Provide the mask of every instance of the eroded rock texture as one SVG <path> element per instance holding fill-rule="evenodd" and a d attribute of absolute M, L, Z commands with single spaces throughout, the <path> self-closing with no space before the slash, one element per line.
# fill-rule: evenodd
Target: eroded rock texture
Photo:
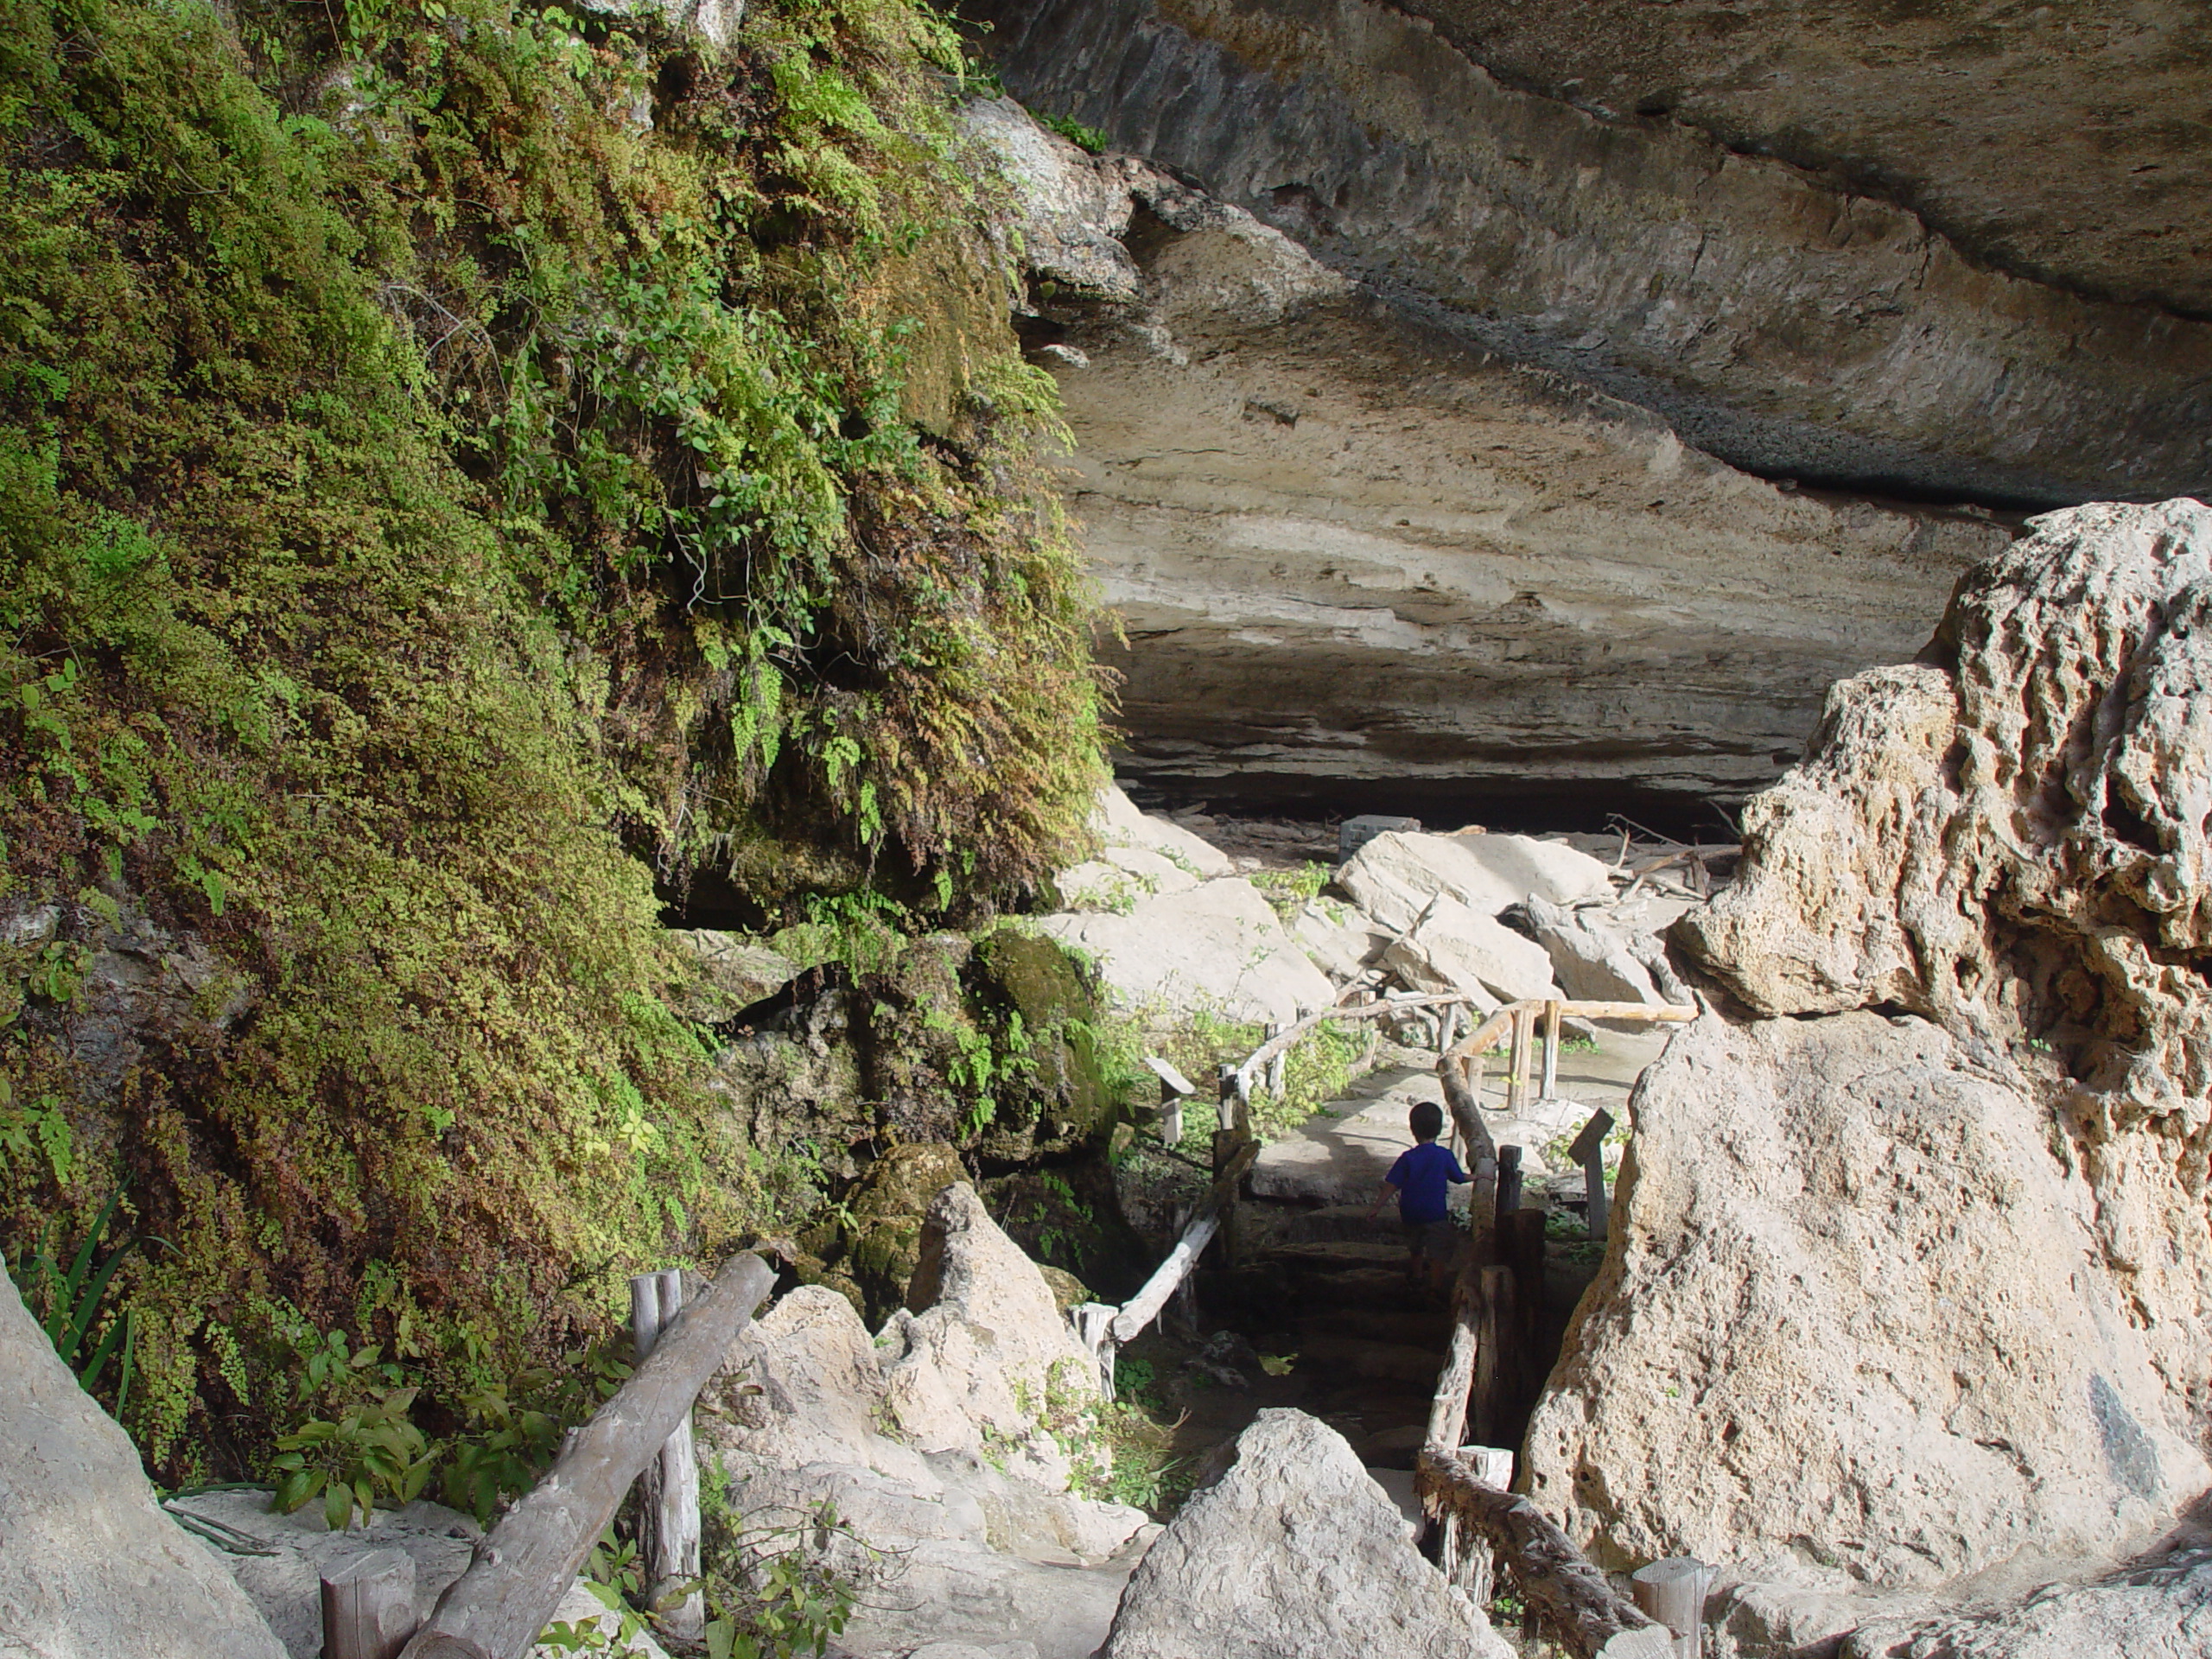
<path fill-rule="evenodd" d="M 1122 712 L 1128 776 L 1202 790 L 1217 801 L 1328 798 L 1351 785 L 1478 817 L 1485 802 L 1542 810 L 1596 788 L 1618 809 L 1645 792 L 1679 799 L 1749 792 L 1796 756 L 1834 678 L 1917 650 L 1961 571 L 2010 537 L 1990 518 L 1817 496 L 1748 476 L 1690 447 L 1654 415 L 1557 374 L 1478 350 L 1327 266 L 1281 231 L 1126 156 L 1091 160 L 1001 103 L 978 106 L 973 120 L 1018 183 L 1024 250 L 1039 279 L 1032 337 L 1060 378 L 1075 433 L 1074 503 L 1096 569 L 1129 631 Z"/>
<path fill-rule="evenodd" d="M 2196 489 L 2212 480 L 2212 327 L 2167 308 L 2206 308 L 2202 187 L 2206 49 L 2198 22 L 2182 6 L 2150 4 L 2118 17 L 2084 1 L 2003 16 L 1991 5 L 1734 5 L 1523 7 L 1497 0 L 1433 0 L 1403 10 L 1348 0 L 1002 0 L 995 48 L 1012 89 L 1033 107 L 1071 114 L 1305 242 L 1331 264 L 1478 342 L 1659 411 L 1688 442 L 1762 474 L 2049 500 Z M 2163 296 L 2167 304 L 2094 300 L 2076 290 Z M 1928 207 L 1964 247 L 1900 203 Z"/>
<path fill-rule="evenodd" d="M 2212 594 L 2212 509 L 2181 499 L 2153 506 L 2094 505 L 2053 515 L 1965 582 L 1923 664 L 1864 674 L 1836 686 L 1807 763 L 1746 809 L 1745 854 L 1736 886 L 1675 925 L 1676 945 L 1758 1015 L 1829 1017 L 1700 1022 L 1641 1084 L 1618 1243 L 1530 1434 L 1530 1469 L 1543 1498 L 1608 1554 L 1694 1552 L 1749 1567 L 1761 1547 L 1796 1557 L 1796 1566 L 1886 1583 L 1937 1582 L 2036 1550 L 2063 1554 L 2125 1547 L 2212 1480 L 2200 1456 L 2212 1421 L 2212 1122 L 2206 845 L 2212 721 L 2204 617 Z"/>

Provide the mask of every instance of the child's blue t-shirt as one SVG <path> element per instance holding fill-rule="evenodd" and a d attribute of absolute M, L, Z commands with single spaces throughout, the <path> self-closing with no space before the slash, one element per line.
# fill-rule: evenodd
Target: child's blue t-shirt
<path fill-rule="evenodd" d="M 1402 1219 L 1409 1224 L 1426 1224 L 1446 1219 L 1448 1215 L 1447 1184 L 1466 1184 L 1470 1179 L 1449 1148 L 1438 1141 L 1420 1143 L 1400 1154 L 1385 1179 L 1398 1190 Z"/>

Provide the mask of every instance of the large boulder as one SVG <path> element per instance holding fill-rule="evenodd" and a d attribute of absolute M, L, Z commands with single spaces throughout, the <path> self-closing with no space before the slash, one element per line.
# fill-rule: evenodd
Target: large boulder
<path fill-rule="evenodd" d="M 1337 992 L 1326 976 L 1295 945 L 1263 895 L 1242 878 L 1210 880 L 1189 891 L 1160 894 L 1137 900 L 1125 913 L 1059 914 L 1044 918 L 1041 925 L 1053 938 L 1096 957 L 1102 976 L 1118 1000 L 1134 1008 L 1186 1011 L 1205 1004 L 1229 1020 L 1289 1023 L 1304 1013 L 1332 1005 Z"/>
<path fill-rule="evenodd" d="M 1761 1574 L 1778 1554 L 1831 1584 L 1933 1585 L 2033 1551 L 2083 1554 L 2146 1535 L 2212 1479 L 2184 1415 L 2167 1396 L 2121 1297 L 2098 1267 L 2094 1192 L 2050 1147 L 2045 1113 L 2022 1088 L 1973 1065 L 1959 1042 L 1928 1021 L 1860 1013 L 1815 1022 L 1699 1020 L 1676 1038 L 1637 1086 L 1610 1251 L 1528 1435 L 1530 1493 L 1605 1565 L 1624 1568 L 1670 1554 L 1695 1555 L 1740 1574 Z"/>
<path fill-rule="evenodd" d="M 1506 1659 L 1511 1652 L 1478 1609 L 1416 1552 L 1396 1507 L 1334 1429 L 1294 1409 L 1263 1410 L 1236 1442 L 1236 1461 L 1217 1484 L 1190 1499 L 1130 1579 L 1099 1659 L 1358 1659 L 1382 1652 L 1410 1659 Z"/>
<path fill-rule="evenodd" d="M 1840 683 L 1802 766 L 1747 808 L 1738 884 L 1672 930 L 1681 955 L 1759 1020 L 1691 1027 L 1640 1084 L 1612 1246 L 1529 1433 L 1532 1490 L 1608 1560 L 1681 1552 L 1812 1585 L 1930 1586 L 2056 1554 L 2110 1559 L 2212 1484 L 2202 1449 L 2212 1414 L 2212 988 L 2199 966 L 2212 955 L 2207 842 L 2212 777 L 2212 510 L 2179 501 L 2059 512 L 1964 580 L 1923 662 Z"/>
<path fill-rule="evenodd" d="M 1587 899 L 1610 899 L 1614 893 L 1608 868 L 1599 861 L 1563 843 L 1510 835 L 1440 835 L 1392 831 L 1370 841 L 1337 872 L 1335 880 L 1369 916 L 1391 930 L 1406 930 L 1439 893 L 1490 918 L 1534 896 L 1563 906 Z"/>
<path fill-rule="evenodd" d="M 901 1437 L 921 1451 L 982 1453 L 988 1439 L 1015 1444 L 1029 1441 L 1052 1402 L 1095 1395 L 1099 1386 L 1095 1363 L 1073 1333 L 1036 1265 L 993 1222 L 972 1187 L 962 1182 L 938 1193 L 927 1214 L 906 1309 L 894 1314 L 880 1336 L 887 1380 L 885 1411 Z M 1032 1451 L 1050 1461 L 1049 1447 Z"/>
<path fill-rule="evenodd" d="M 1414 925 L 1387 946 L 1381 959 L 1411 988 L 1433 993 L 1462 992 L 1486 1013 L 1508 1001 L 1559 995 L 1553 979 L 1552 961 L 1542 946 L 1498 923 L 1491 916 L 1440 893 L 1430 901 Z"/>
<path fill-rule="evenodd" d="M 839 1639 L 855 1655 L 905 1654 L 924 1641 L 980 1641 L 1004 1659 L 1011 1640 L 1042 1659 L 1086 1659 L 1103 1637 L 1122 1584 L 1154 1529 L 1140 1510 L 1062 1491 L 1067 1462 L 1031 1454 L 1034 1434 L 1017 1446 L 1004 1424 L 994 1427 L 987 1457 L 955 1447 L 926 1453 L 903 1436 L 887 1368 L 911 1372 L 917 1360 L 896 1338 L 879 1346 L 844 1298 L 818 1287 L 798 1288 L 747 1329 L 703 1396 L 696 1421 L 706 1455 L 721 1465 L 756 1550 L 809 1547 L 861 1588 L 862 1609 Z M 990 1371 L 1022 1345 L 1014 1329 L 972 1332 L 956 1356 Z M 1036 1298 L 981 1293 L 972 1305 L 1005 1319 L 1035 1318 Z M 938 1405 L 991 1393 L 973 1379 L 937 1377 Z M 982 1441 L 982 1433 L 945 1435 L 933 1415 L 920 1421 L 923 1445 Z M 929 1363 L 943 1369 L 955 1359 L 956 1344 L 937 1341 Z M 827 1503 L 842 1525 L 833 1533 L 809 1524 Z M 1001 1258 L 989 1276 L 1016 1276 Z"/>
<path fill-rule="evenodd" d="M 2212 1419 L 2212 1208 L 2203 1173 L 2212 1162 L 2212 983 L 2194 968 L 2212 950 L 2212 509 L 2191 499 L 2148 505 L 2094 505 L 2037 519 L 2034 533 L 1965 579 L 1923 664 L 1860 676 L 1836 686 L 1804 766 L 1745 810 L 1745 854 L 1734 887 L 1676 924 L 1672 936 L 1688 956 L 1760 1014 L 1799 1015 L 1874 1006 L 1917 1010 L 2003 1049 L 2037 1082 L 2055 1141 L 2096 1193 L 2096 1247 L 2171 1389 L 2199 1424 Z"/>
<path fill-rule="evenodd" d="M 79 1385 L 24 1306 L 11 1280 L 0 1273 L 0 1655 L 22 1659 L 285 1659 L 285 1648 L 212 1552 L 161 1510 L 129 1438 Z"/>

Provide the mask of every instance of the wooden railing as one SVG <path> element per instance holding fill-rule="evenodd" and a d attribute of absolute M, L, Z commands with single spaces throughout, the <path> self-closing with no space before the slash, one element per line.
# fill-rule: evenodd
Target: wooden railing
<path fill-rule="evenodd" d="M 446 1588 L 426 1620 L 416 1614 L 413 1561 L 399 1550 L 378 1550 L 335 1563 L 321 1582 L 327 1659 L 519 1659 L 532 1648 L 630 1488 L 652 1467 L 659 1476 L 648 1488 L 647 1567 L 664 1591 L 697 1574 L 697 1487 L 688 1420 L 693 1403 L 772 1285 L 773 1273 L 756 1255 L 732 1257 L 696 1302 L 682 1306 L 680 1279 L 671 1272 L 633 1281 L 633 1325 L 640 1360 L 630 1377 L 588 1423 L 570 1433 L 550 1471 L 475 1545 L 468 1568 Z M 697 1636 L 703 1624 L 695 1597 L 680 1592 L 671 1599 L 674 1634 Z"/>
<path fill-rule="evenodd" d="M 1510 1034 L 1506 1106 L 1516 1116 L 1527 1107 L 1541 1020 L 1543 1095 L 1554 1090 L 1561 1024 L 1567 1017 L 1611 1021 L 1688 1022 L 1701 1012 L 1689 1007 L 1531 999 L 1499 1008 L 1441 1056 L 1439 1075 L 1474 1181 L 1469 1224 L 1473 1243 L 1455 1287 L 1453 1334 L 1434 1396 L 1415 1482 L 1426 1511 L 1443 1529 L 1445 1571 L 1472 1592 L 1487 1591 L 1493 1561 L 1511 1572 L 1525 1607 L 1578 1659 L 1657 1659 L 1698 1651 L 1699 1563 L 1660 1562 L 1668 1572 L 1635 1588 L 1671 1615 L 1663 1624 L 1618 1593 L 1527 1497 L 1510 1493 L 1511 1454 L 1489 1446 L 1461 1445 L 1471 1408 L 1478 1434 L 1488 1435 L 1541 1381 L 1528 1375 L 1543 1292 L 1543 1217 L 1519 1207 L 1519 1147 L 1496 1147 L 1479 1104 L 1488 1052 Z M 1612 1117 L 1599 1109 L 1575 1141 L 1574 1154 L 1584 1168 L 1592 1236 L 1606 1230 L 1602 1143 Z"/>

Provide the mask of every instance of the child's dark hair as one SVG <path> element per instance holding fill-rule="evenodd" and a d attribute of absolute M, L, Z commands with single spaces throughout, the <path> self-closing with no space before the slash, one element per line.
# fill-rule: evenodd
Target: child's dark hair
<path fill-rule="evenodd" d="M 1427 1142 L 1438 1139 L 1443 1128 L 1443 1114 L 1439 1103 L 1430 1101 L 1422 1101 L 1414 1105 L 1409 1115 L 1409 1129 L 1417 1141 Z"/>

